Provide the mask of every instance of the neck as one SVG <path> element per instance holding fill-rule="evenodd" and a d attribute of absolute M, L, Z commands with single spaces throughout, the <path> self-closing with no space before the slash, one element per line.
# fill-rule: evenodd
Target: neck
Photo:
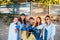
<path fill-rule="evenodd" d="M 13 22 L 13 23 L 17 25 L 17 22 Z"/>
<path fill-rule="evenodd" d="M 39 21 L 38 24 L 39 26 Z"/>
<path fill-rule="evenodd" d="M 52 23 L 50 22 L 48 23 L 46 24 L 49 25 Z"/>

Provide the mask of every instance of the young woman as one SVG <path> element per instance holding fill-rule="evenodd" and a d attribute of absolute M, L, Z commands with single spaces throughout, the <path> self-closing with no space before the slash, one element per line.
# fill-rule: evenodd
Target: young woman
<path fill-rule="evenodd" d="M 26 21 L 25 14 L 21 14 L 19 18 L 20 23 L 21 21 L 21 25 L 23 28 L 26 24 Z"/>
<path fill-rule="evenodd" d="M 21 14 L 19 18 L 20 24 L 21 22 L 20 26 L 21 32 L 20 32 L 22 36 L 22 39 L 25 40 L 26 40 L 26 30 L 24 30 L 25 27 L 26 29 L 26 19 L 25 14 Z M 23 29 L 24 31 L 21 30 Z"/>
<path fill-rule="evenodd" d="M 28 27 L 29 33 L 29 37 L 31 33 L 34 35 L 35 40 L 43 40 L 42 37 L 43 32 L 42 34 L 43 30 L 42 31 L 43 27 L 42 25 L 41 18 L 39 17 L 37 17 L 35 27 L 34 26 L 34 21 L 33 23 L 34 20 L 31 16 L 30 20 L 30 24 L 32 24 Z M 30 37 L 30 39 L 31 39 L 31 38 Z"/>
<path fill-rule="evenodd" d="M 18 18 L 16 17 L 14 17 L 13 21 L 10 25 L 8 37 L 8 40 L 17 40 L 17 32 L 16 27 L 16 23 L 18 23 Z"/>
<path fill-rule="evenodd" d="M 35 31 L 34 35 L 36 39 L 37 40 L 43 40 L 42 36 L 43 32 L 43 28 L 42 24 L 41 17 L 37 17 L 35 25 L 35 28 L 37 28 L 36 33 Z"/>
<path fill-rule="evenodd" d="M 50 16 L 47 15 L 45 18 L 45 19 L 44 29 L 43 40 L 54 40 L 55 32 L 56 31 L 55 26 L 52 22 Z"/>

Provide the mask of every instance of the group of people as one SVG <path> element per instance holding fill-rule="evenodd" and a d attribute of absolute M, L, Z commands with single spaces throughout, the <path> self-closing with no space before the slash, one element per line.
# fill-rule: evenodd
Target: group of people
<path fill-rule="evenodd" d="M 50 16 L 48 15 L 45 17 L 45 23 L 42 23 L 41 17 L 37 17 L 35 22 L 35 19 L 33 17 L 29 17 L 28 20 L 25 14 L 21 14 L 20 17 L 14 17 L 13 22 L 10 24 L 9 33 L 8 33 L 8 40 L 54 40 L 55 32 L 56 32 L 56 28 L 55 28 L 55 25 L 52 22 Z M 34 36 L 34 38 L 31 35 L 33 35 Z M 28 38 L 31 37 L 30 39 Z M 23 34 L 24 34 L 24 35 Z M 23 35 L 23 36 L 22 36 Z M 32 38 L 32 39 L 31 39 Z"/>

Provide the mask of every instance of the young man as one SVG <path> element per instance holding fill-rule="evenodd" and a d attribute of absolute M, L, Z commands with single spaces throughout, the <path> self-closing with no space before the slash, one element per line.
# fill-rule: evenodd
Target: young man
<path fill-rule="evenodd" d="M 56 29 L 54 24 L 52 22 L 50 16 L 47 15 L 45 18 L 44 30 L 43 35 L 43 40 L 54 40 L 55 33 Z"/>
<path fill-rule="evenodd" d="M 33 34 L 31 33 L 34 32 L 34 29 L 35 31 L 33 24 L 34 26 L 34 18 L 32 17 L 29 18 L 29 23 L 27 27 L 27 40 L 36 40 Z"/>

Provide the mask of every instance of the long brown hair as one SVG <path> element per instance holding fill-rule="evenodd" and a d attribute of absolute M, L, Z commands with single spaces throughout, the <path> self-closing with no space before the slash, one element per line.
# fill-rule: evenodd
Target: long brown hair
<path fill-rule="evenodd" d="M 21 17 L 18 18 L 20 22 L 26 24 L 26 18 L 24 18 L 24 19 L 23 22 Z"/>
<path fill-rule="evenodd" d="M 39 18 L 40 22 L 39 23 L 40 26 L 42 24 L 41 17 L 36 17 Z M 38 26 L 38 23 L 36 19 L 35 27 Z"/>

